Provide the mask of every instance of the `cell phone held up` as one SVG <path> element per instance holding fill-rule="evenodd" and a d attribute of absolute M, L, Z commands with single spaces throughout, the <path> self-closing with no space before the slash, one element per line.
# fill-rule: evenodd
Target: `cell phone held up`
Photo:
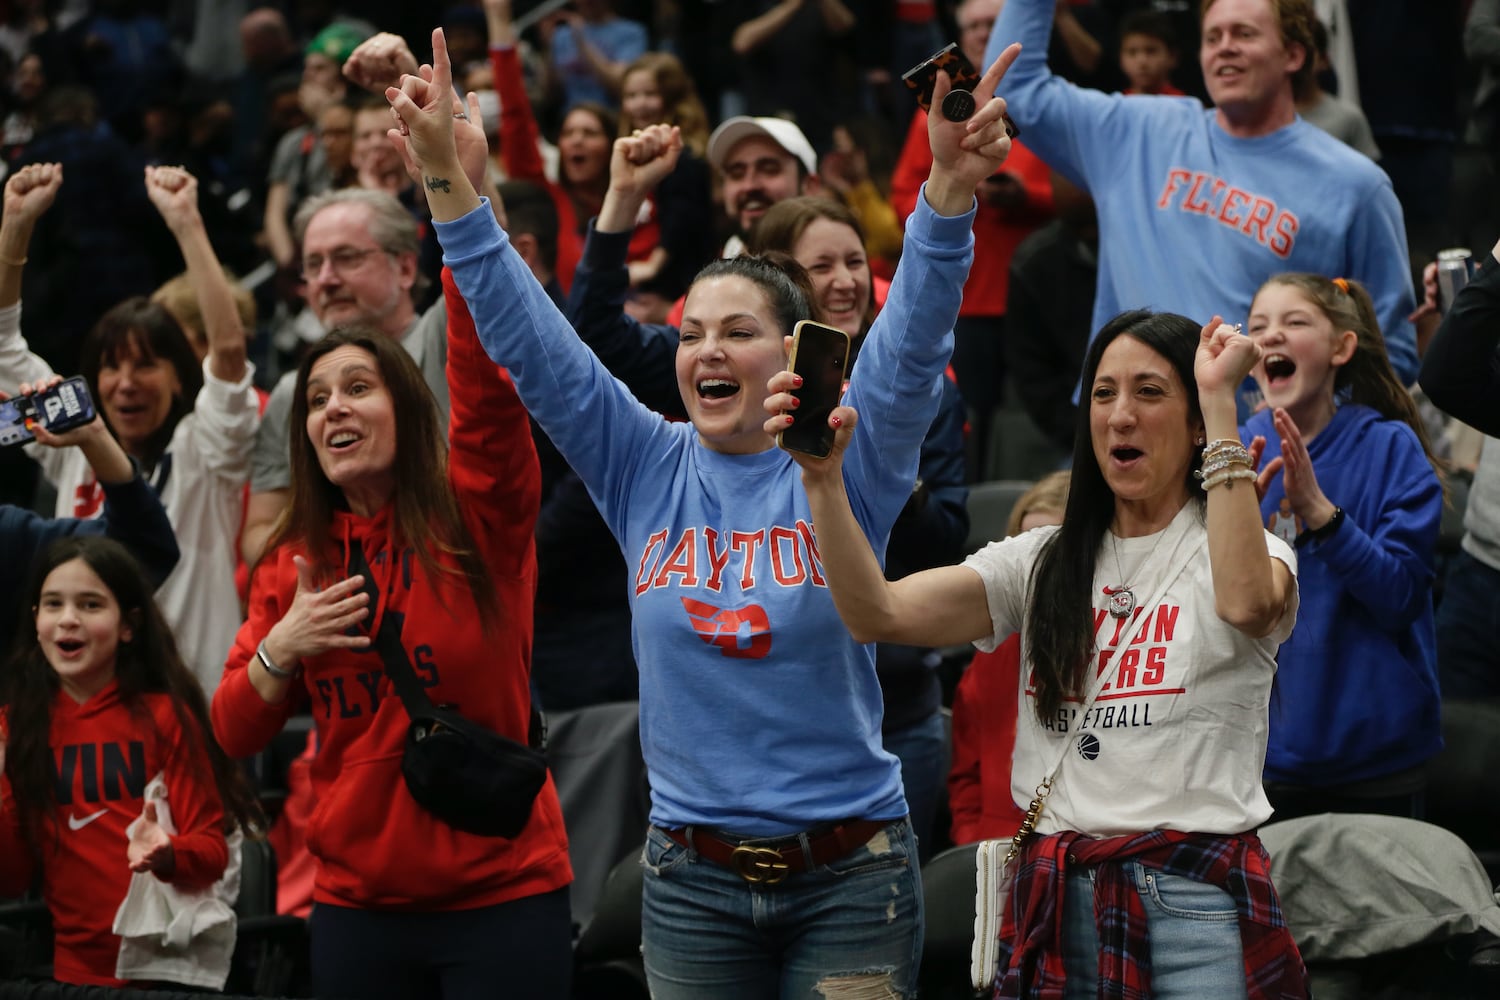
<path fill-rule="evenodd" d="M 913 93 L 922 109 L 930 113 L 938 71 L 943 70 L 949 75 L 952 88 L 942 102 L 941 111 L 948 120 L 956 122 L 967 120 L 977 109 L 977 103 L 972 93 L 980 82 L 981 76 L 955 43 L 951 43 L 903 74 L 902 80 Z M 1007 113 L 1004 120 L 1008 136 L 1015 139 L 1020 132 Z"/>
<path fill-rule="evenodd" d="M 87 424 L 94 419 L 96 412 L 86 380 L 76 375 L 42 391 L 0 401 L 0 447 L 26 443 L 36 439 L 32 428 L 39 426 L 54 434 L 59 434 Z"/>
<path fill-rule="evenodd" d="M 789 369 L 802 378 L 802 384 L 791 393 L 799 402 L 797 408 L 788 412 L 794 422 L 777 434 L 777 444 L 784 449 L 824 459 L 831 453 L 835 432 L 828 424 L 829 418 L 841 399 L 847 375 L 850 340 L 849 335 L 834 327 L 805 320 L 798 323 L 794 330 Z"/>

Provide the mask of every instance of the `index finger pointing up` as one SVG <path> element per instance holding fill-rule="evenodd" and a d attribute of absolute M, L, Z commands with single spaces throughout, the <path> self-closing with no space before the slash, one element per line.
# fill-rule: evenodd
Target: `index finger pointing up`
<path fill-rule="evenodd" d="M 973 92 L 976 102 L 982 104 L 994 96 L 997 87 L 1010 67 L 1018 57 L 1023 46 L 1017 41 L 1006 47 L 991 65 L 987 69 Z"/>

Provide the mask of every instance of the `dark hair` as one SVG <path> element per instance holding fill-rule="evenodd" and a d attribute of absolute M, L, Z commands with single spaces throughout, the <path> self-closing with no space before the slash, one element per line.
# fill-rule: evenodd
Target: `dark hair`
<path fill-rule="evenodd" d="M 1120 24 L 1117 34 L 1121 42 L 1129 35 L 1140 35 L 1159 40 L 1171 53 L 1176 54 L 1179 48 L 1177 35 L 1172 21 L 1166 14 L 1150 9 L 1139 9 L 1127 14 Z"/>
<path fill-rule="evenodd" d="M 1194 363 L 1201 327 L 1184 316 L 1140 310 L 1120 314 L 1106 324 L 1092 342 L 1083 365 L 1070 485 L 1061 527 L 1044 543 L 1032 574 L 1032 593 L 1023 630 L 1031 651 L 1038 718 L 1045 723 L 1054 716 L 1066 696 L 1080 694 L 1095 652 L 1092 593 L 1097 554 L 1115 513 L 1115 499 L 1095 456 L 1091 430 L 1090 393 L 1104 352 L 1119 336 L 1130 336 L 1166 359 L 1177 373 L 1186 391 L 1189 422 L 1201 417 Z M 1190 501 L 1202 505 L 1205 497 L 1192 478 L 1203 446 L 1196 446 L 1193 460 L 1189 462 L 1185 483 Z"/>
<path fill-rule="evenodd" d="M 494 623 L 497 599 L 494 585 L 464 520 L 448 477 L 448 449 L 439 408 L 417 365 L 398 342 L 364 325 L 337 327 L 311 347 L 299 365 L 292 402 L 289 438 L 291 482 L 289 503 L 278 520 L 266 551 L 292 539 L 303 543 L 316 575 L 328 574 L 337 565 L 338 547 L 331 530 L 334 512 L 345 505 L 343 491 L 326 477 L 307 432 L 308 406 L 307 387 L 312 367 L 322 358 L 342 346 L 358 347 L 373 356 L 396 413 L 395 491 L 391 501 L 393 544 L 412 548 L 434 587 L 451 577 L 464 580 L 486 626 Z M 455 571 L 438 560 L 446 554 L 459 564 Z"/>
<path fill-rule="evenodd" d="M 1303 64 L 1292 76 L 1293 93 L 1298 95 L 1308 93 L 1316 73 L 1316 50 L 1312 25 L 1316 21 L 1311 0 L 1267 0 L 1279 26 L 1283 46 L 1298 45 L 1304 50 Z M 1200 11 L 1200 24 L 1214 4 L 1218 0 L 1202 0 Z"/>
<path fill-rule="evenodd" d="M 594 117 L 601 130 L 606 143 L 606 153 L 604 166 L 596 183 L 598 190 L 595 194 L 600 197 L 607 188 L 609 180 L 609 165 L 610 147 L 620 131 L 619 119 L 615 112 L 601 104 L 590 101 L 579 101 L 569 106 L 561 119 L 561 126 L 565 126 L 568 118 L 576 112 L 584 112 Z M 558 184 L 576 200 L 580 191 L 560 168 Z"/>
<path fill-rule="evenodd" d="M 1303 272 L 1287 272 L 1272 276 L 1261 287 L 1277 284 L 1295 288 L 1328 319 L 1336 333 L 1348 330 L 1355 333 L 1357 346 L 1351 359 L 1335 371 L 1334 394 L 1338 398 L 1373 408 L 1385 419 L 1403 421 L 1414 431 L 1439 479 L 1446 484 L 1446 470 L 1441 459 L 1434 454 L 1425 426 L 1413 398 L 1392 368 L 1371 297 L 1362 284 L 1352 279 L 1333 280 L 1318 274 Z"/>
<path fill-rule="evenodd" d="M 533 182 L 522 180 L 508 180 L 497 185 L 504 206 L 507 222 L 507 231 L 513 235 L 530 235 L 535 238 L 540 256 L 548 271 L 555 271 L 559 236 L 559 221 L 555 204 L 544 188 Z"/>
<path fill-rule="evenodd" d="M 791 334 L 797 322 L 807 318 L 822 322 L 823 317 L 808 272 L 788 253 L 772 251 L 760 254 L 748 254 L 713 261 L 701 269 L 693 281 L 694 285 L 706 279 L 731 276 L 743 278 L 757 285 L 765 294 L 774 316 L 785 334 Z"/>
<path fill-rule="evenodd" d="M 241 771 L 214 739 L 206 699 L 198 681 L 182 661 L 173 636 L 154 601 L 150 582 L 128 551 L 118 542 L 101 536 L 77 535 L 56 540 L 32 565 L 27 591 L 27 606 L 36 609 L 46 579 L 54 569 L 75 559 L 82 560 L 101 580 L 119 605 L 123 622 L 132 628 L 132 637 L 117 647 L 114 675 L 121 699 L 133 714 L 146 715 L 141 695 L 158 692 L 170 696 L 184 740 L 203 751 L 191 754 L 190 766 L 200 769 L 199 779 L 215 784 L 224 809 L 226 833 L 237 823 L 249 836 L 264 824 L 258 804 Z M 57 807 L 50 734 L 51 709 L 61 683 L 40 648 L 34 622 L 17 628 L 3 680 L 3 700 L 7 714 L 6 772 L 14 790 L 24 838 L 34 855 L 40 853 L 43 822 Z"/>
<path fill-rule="evenodd" d="M 748 246 L 751 253 L 761 254 L 774 251 L 792 254 L 798 241 L 813 222 L 824 219 L 848 226 L 855 234 L 863 248 L 865 244 L 865 236 L 858 219 L 844 203 L 826 197 L 801 195 L 785 199 L 773 205 L 756 223 L 749 235 Z M 862 325 L 866 331 L 874 319 L 873 273 L 871 293 L 863 311 Z"/>
<path fill-rule="evenodd" d="M 165 307 L 142 296 L 134 296 L 113 307 L 101 317 L 88 334 L 81 349 L 81 370 L 96 400 L 101 400 L 98 378 L 102 368 L 116 366 L 122 356 L 136 355 L 144 359 L 168 362 L 175 371 L 180 388 L 162 425 L 147 439 L 144 458 L 152 465 L 165 450 L 179 421 L 192 410 L 203 383 L 202 367 L 182 327 Z"/>

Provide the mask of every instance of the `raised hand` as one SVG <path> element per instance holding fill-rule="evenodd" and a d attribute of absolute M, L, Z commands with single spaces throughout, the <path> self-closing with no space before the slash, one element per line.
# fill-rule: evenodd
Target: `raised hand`
<path fill-rule="evenodd" d="M 57 163 L 38 163 L 26 166 L 12 174 L 5 184 L 3 199 L 3 216 L 6 223 L 34 224 L 52 205 L 63 180 L 63 166 Z"/>
<path fill-rule="evenodd" d="M 1322 527 L 1333 515 L 1336 506 L 1321 492 L 1305 442 L 1294 420 L 1284 408 L 1276 408 L 1273 413 L 1273 423 L 1279 435 L 1283 462 L 1282 471 L 1284 491 L 1293 510 L 1310 530 Z"/>
<path fill-rule="evenodd" d="M 1233 394 L 1244 380 L 1261 356 L 1260 348 L 1236 326 L 1226 325 L 1217 314 L 1203 327 L 1195 359 L 1194 372 L 1201 396 L 1227 392 Z"/>
<path fill-rule="evenodd" d="M 386 95 L 397 117 L 398 127 L 392 131 L 392 140 L 423 172 L 428 165 L 439 163 L 447 164 L 456 158 L 451 65 L 442 28 L 432 32 L 433 63 L 419 67 L 418 74 L 404 74 L 399 87 L 387 87 Z"/>
<path fill-rule="evenodd" d="M 169 879 L 175 870 L 175 855 L 170 836 L 159 824 L 155 801 L 146 801 L 140 821 L 132 825 L 127 847 L 127 858 L 131 871 L 139 873 L 153 873 L 164 880 Z"/>
<path fill-rule="evenodd" d="M 296 593 L 287 611 L 266 637 L 268 652 L 282 669 L 290 669 L 295 663 L 334 649 L 361 649 L 370 646 L 371 638 L 365 634 L 348 635 L 346 630 L 367 618 L 369 598 L 363 590 L 364 576 L 357 575 L 320 589 L 313 578 L 311 564 L 301 555 L 294 557 L 298 581 Z"/>
<path fill-rule="evenodd" d="M 383 94 L 387 87 L 399 85 L 402 75 L 418 73 L 418 62 L 403 37 L 388 32 L 380 32 L 367 39 L 356 47 L 342 67 L 343 75 L 358 86 L 370 92 Z"/>
<path fill-rule="evenodd" d="M 646 195 L 674 170 L 683 147 L 679 127 L 658 124 L 637 130 L 629 137 L 622 137 L 614 141 L 610 166 L 610 187 L 624 194 Z"/>
<path fill-rule="evenodd" d="M 940 113 L 929 113 L 927 119 L 930 145 L 933 155 L 933 166 L 928 182 L 927 199 L 940 214 L 952 215 L 967 211 L 978 185 L 997 170 L 1009 154 L 1011 142 L 1004 122 L 1005 99 L 994 96 L 996 89 L 1022 49 L 1017 42 L 1005 49 L 986 71 L 973 92 L 978 109 L 966 121 L 952 122 Z M 953 87 L 946 72 L 939 72 L 934 87 L 932 106 L 936 110 Z"/>
<path fill-rule="evenodd" d="M 169 227 L 175 231 L 185 226 L 197 225 L 200 221 L 197 197 L 198 183 L 195 177 L 184 168 L 177 166 L 146 166 L 145 171 L 145 184 L 148 196 L 155 207 Z"/>

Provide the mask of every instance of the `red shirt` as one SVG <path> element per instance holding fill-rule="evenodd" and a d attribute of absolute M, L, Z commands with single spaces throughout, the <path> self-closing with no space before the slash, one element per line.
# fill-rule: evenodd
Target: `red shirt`
<path fill-rule="evenodd" d="M 1012 761 L 1016 729 L 1020 663 L 1020 635 L 1014 634 L 992 653 L 977 653 L 958 684 L 952 708 L 952 761 L 948 784 L 952 820 L 951 835 L 954 844 L 971 843 L 986 839 L 1009 839 L 1018 830 L 1026 812 L 1014 803 L 1011 787 Z"/>
<path fill-rule="evenodd" d="M 1017 141 L 1013 141 L 1010 153 L 1000 171 L 1016 176 L 1028 195 L 1025 204 L 1015 208 L 999 209 L 980 200 L 974 226 L 974 260 L 965 286 L 959 316 L 1003 316 L 1006 311 L 1010 261 L 1019 242 L 1054 215 L 1049 167 Z M 921 185 L 927 179 L 932 163 L 925 112 L 916 111 L 891 181 L 891 202 L 903 223 L 914 209 Z"/>
<path fill-rule="evenodd" d="M 140 696 L 139 705 L 127 705 L 114 682 L 80 705 L 61 690 L 53 701 L 49 741 L 61 790 L 67 790 L 43 825 L 42 892 L 54 925 L 54 977 L 65 983 L 119 986 L 124 982 L 114 977 L 121 941 L 110 929 L 133 876 L 128 865 L 126 828 L 143 813 L 145 786 L 158 774 L 163 774 L 172 820 L 179 832 L 172 840 L 176 870 L 168 881 L 183 887 L 206 887 L 222 876 L 228 861 L 223 812 L 201 735 L 184 733 L 170 695 L 153 692 Z M 14 796 L 8 778 L 0 778 L 0 895 L 17 896 L 30 887 L 34 863 L 23 843 Z"/>

